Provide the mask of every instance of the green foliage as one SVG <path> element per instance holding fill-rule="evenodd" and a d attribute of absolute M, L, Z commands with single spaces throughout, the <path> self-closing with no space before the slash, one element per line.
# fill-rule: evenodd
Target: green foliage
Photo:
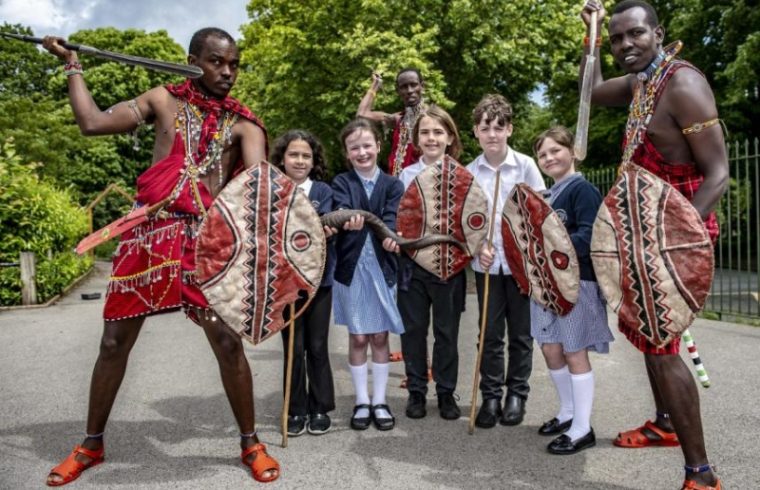
<path fill-rule="evenodd" d="M 33 44 L 10 39 L 0 38 L 0 50 L 2 54 L 0 58 L 0 99 L 6 99 L 33 94 L 44 94 L 47 89 L 47 83 L 49 75 L 59 63 L 52 57 L 43 53 Z M 4 22 L 0 27 L 0 32 L 6 32 L 25 35 L 32 35 L 31 29 L 18 24 L 14 25 Z"/>
<path fill-rule="evenodd" d="M 56 188 L 48 182 L 39 178 L 35 171 L 35 164 L 25 164 L 17 153 L 12 140 L 7 140 L 0 150 L 0 235 L 0 262 L 18 262 L 20 251 L 32 251 L 38 259 L 37 283 L 39 300 L 44 301 L 58 293 L 75 278 L 91 266 L 91 260 L 76 258 L 71 251 L 76 243 L 87 231 L 87 218 L 83 211 L 73 203 L 71 193 Z M 0 272 L 0 305 L 16 304 L 20 302 L 20 273 L 18 268 L 3 268 Z M 45 259 L 49 252 L 54 254 L 53 259 Z"/>
<path fill-rule="evenodd" d="M 244 29 L 244 40 L 241 44 L 244 70 L 240 77 L 236 94 L 262 116 L 273 136 L 295 126 L 310 129 L 320 136 L 327 147 L 333 170 L 341 168 L 337 131 L 354 115 L 359 102 L 369 85 L 371 71 L 376 70 L 385 75 L 385 88 L 379 95 L 376 109 L 394 112 L 401 108 L 394 90 L 394 77 L 400 69 L 411 66 L 420 69 L 425 78 L 427 98 L 449 109 L 465 136 L 466 160 L 479 152 L 470 135 L 472 109 L 484 94 L 497 91 L 506 95 L 517 107 L 517 127 L 520 123 L 520 108 L 528 106 L 528 93 L 540 82 L 549 82 L 558 60 L 548 48 L 564 49 L 580 38 L 581 26 L 576 17 L 581 5 L 571 1 L 539 2 L 528 0 L 505 2 L 458 0 L 430 0 L 415 2 L 392 0 L 278 2 L 270 0 L 252 0 L 247 7 L 252 20 Z"/>

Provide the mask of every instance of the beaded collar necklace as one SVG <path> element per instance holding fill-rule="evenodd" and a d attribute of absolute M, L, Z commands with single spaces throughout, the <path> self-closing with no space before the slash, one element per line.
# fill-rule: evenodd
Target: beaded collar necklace
<path fill-rule="evenodd" d="M 399 137 L 394 159 L 394 176 L 398 176 L 402 169 L 401 168 L 405 158 L 407 145 L 411 140 L 410 136 L 414 126 L 421 113 L 427 106 L 422 99 L 419 104 L 410 107 L 406 107 L 399 129 Z"/>
<path fill-rule="evenodd" d="M 643 139 L 643 135 L 647 128 L 653 114 L 657 94 L 664 81 L 674 58 L 680 51 L 683 45 L 680 40 L 666 46 L 663 50 L 653 61 L 646 70 L 637 74 L 637 81 L 629 111 L 629 115 L 626 126 L 626 146 L 624 150 L 621 166 L 629 163 L 636 149 L 641 143 Z"/>

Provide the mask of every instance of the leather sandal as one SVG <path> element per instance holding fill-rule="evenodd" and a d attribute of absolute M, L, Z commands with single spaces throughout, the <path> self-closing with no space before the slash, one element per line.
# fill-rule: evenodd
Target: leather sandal
<path fill-rule="evenodd" d="M 61 481 L 53 482 L 49 480 L 45 483 L 49 486 L 61 486 L 69 483 L 75 480 L 80 476 L 82 472 L 103 462 L 104 460 L 104 449 L 103 445 L 99 450 L 90 450 L 79 445 L 77 445 L 66 459 L 52 469 L 49 473 L 48 478 L 52 475 L 61 476 Z M 90 463 L 82 463 L 76 459 L 77 454 L 81 454 L 91 459 Z"/>
<path fill-rule="evenodd" d="M 715 486 L 712 486 L 700 484 L 693 480 L 685 480 L 681 490 L 722 490 L 721 484 L 719 479 L 718 479 Z"/>
<path fill-rule="evenodd" d="M 276 480 L 280 475 L 280 467 L 278 462 L 267 453 L 264 443 L 257 443 L 241 451 L 241 462 L 245 465 L 250 467 L 254 480 L 261 482 L 270 482 Z M 246 462 L 246 458 L 253 453 L 253 460 L 249 463 Z M 268 477 L 263 476 L 267 472 L 271 472 Z M 270 474 L 274 472 L 274 477 Z"/>
<path fill-rule="evenodd" d="M 627 448 L 641 448 L 654 446 L 665 447 L 675 447 L 680 445 L 678 438 L 675 432 L 666 432 L 656 426 L 653 422 L 648 420 L 645 424 L 640 427 L 620 433 L 613 442 L 615 446 Z M 660 438 L 658 439 L 653 439 L 647 436 L 644 431 L 645 429 L 650 431 Z"/>

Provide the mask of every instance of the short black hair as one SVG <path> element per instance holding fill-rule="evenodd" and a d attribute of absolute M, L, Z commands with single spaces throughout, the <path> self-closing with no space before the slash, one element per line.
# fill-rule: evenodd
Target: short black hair
<path fill-rule="evenodd" d="M 226 40 L 235 46 L 236 42 L 235 39 L 227 32 L 222 29 L 214 27 L 206 27 L 195 32 L 192 37 L 189 46 L 189 54 L 196 56 L 200 56 L 204 45 L 206 41 L 209 37 L 214 37 Z"/>
<path fill-rule="evenodd" d="M 649 3 L 643 0 L 623 0 L 615 5 L 612 11 L 612 15 L 618 14 L 636 7 L 642 8 L 646 14 L 647 23 L 653 28 L 657 27 L 659 24 L 658 16 L 653 6 Z"/>
<path fill-rule="evenodd" d="M 423 81 L 423 78 L 420 71 L 416 68 L 410 67 L 406 67 L 408 68 L 404 68 L 397 73 L 396 79 L 395 81 L 397 86 L 398 84 L 398 80 L 401 75 L 408 72 L 412 72 L 416 74 L 418 77 L 420 83 L 424 82 Z"/>

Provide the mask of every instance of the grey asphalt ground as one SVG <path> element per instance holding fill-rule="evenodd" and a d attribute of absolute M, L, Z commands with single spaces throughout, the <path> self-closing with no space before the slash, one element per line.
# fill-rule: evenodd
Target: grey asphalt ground
<path fill-rule="evenodd" d="M 459 395 L 464 417 L 454 422 L 439 418 L 432 383 L 428 400 L 428 417 L 417 421 L 404 417 L 406 392 L 398 387 L 403 375 L 402 363 L 392 363 L 387 400 L 398 418 L 395 430 L 354 432 L 347 427 L 354 396 L 347 364 L 347 335 L 343 326 L 332 329 L 330 342 L 338 409 L 332 413 L 333 429 L 326 435 L 290 438 L 288 449 L 280 449 L 279 418 L 282 400 L 282 343 L 277 338 L 246 350 L 254 375 L 258 430 L 262 440 L 282 465 L 282 477 L 267 488 L 371 488 L 672 489 L 681 488 L 683 459 L 679 448 L 619 449 L 611 444 L 618 431 L 642 424 L 654 411 L 641 355 L 614 330 L 617 336 L 610 355 L 592 357 L 597 382 L 593 422 L 598 446 L 569 457 L 550 456 L 544 449 L 549 440 L 536 435 L 537 427 L 556 413 L 557 401 L 540 353 L 536 350 L 526 417 L 523 425 L 467 432 L 477 329 L 477 300 L 470 294 L 460 333 Z M 106 432 L 107 463 L 89 470 L 67 488 L 163 489 L 229 489 L 260 486 L 239 462 L 237 430 L 220 382 L 216 363 L 201 330 L 177 312 L 149 319 L 133 351 L 127 374 Z M 53 307 L 0 312 L 0 489 L 44 488 L 45 475 L 84 435 L 89 379 L 100 339 L 102 301 L 81 301 L 80 292 L 105 292 L 106 273 L 100 269 Z M 698 319 L 692 330 L 714 386 L 700 392 L 708 453 L 727 489 L 759 489 L 760 483 L 758 437 L 760 433 L 760 328 Z"/>

